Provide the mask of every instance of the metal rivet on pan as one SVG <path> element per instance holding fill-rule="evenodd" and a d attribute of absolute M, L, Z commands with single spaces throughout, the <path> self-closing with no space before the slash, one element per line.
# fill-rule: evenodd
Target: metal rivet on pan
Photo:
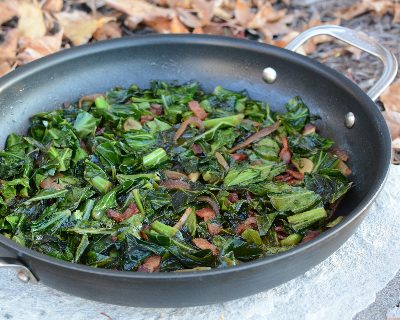
<path fill-rule="evenodd" d="M 345 124 L 347 128 L 352 128 L 354 126 L 355 120 L 355 116 L 352 112 L 348 112 L 345 116 Z"/>
<path fill-rule="evenodd" d="M 18 279 L 23 282 L 26 283 L 28 283 L 30 281 L 30 277 L 23 271 L 19 271 L 17 274 Z"/>
<path fill-rule="evenodd" d="M 277 75 L 276 70 L 270 67 L 268 67 L 264 69 L 262 75 L 263 73 L 263 78 L 266 82 L 271 84 L 272 83 L 276 81 Z"/>

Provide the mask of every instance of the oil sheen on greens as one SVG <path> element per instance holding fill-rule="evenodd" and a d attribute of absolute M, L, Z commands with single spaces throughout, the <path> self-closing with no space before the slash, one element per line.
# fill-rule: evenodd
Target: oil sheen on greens
<path fill-rule="evenodd" d="M 334 142 L 319 135 L 312 124 L 316 120 L 300 97 L 291 98 L 281 113 L 272 112 L 266 103 L 250 99 L 246 92 L 233 92 L 217 86 L 213 93 L 205 93 L 197 82 L 180 85 L 153 81 L 149 89 L 142 89 L 134 85 L 126 89 L 116 88 L 103 95 L 88 96 L 65 108 L 33 115 L 27 136 L 10 134 L 0 155 L 0 233 L 21 245 L 62 260 L 98 267 L 122 270 L 151 272 L 158 271 L 203 270 L 235 265 L 284 251 L 310 239 L 339 222 L 341 218 L 334 214 L 335 203 L 352 187 L 342 168 L 349 168 L 331 149 Z M 245 142 L 256 133 L 260 133 L 253 141 Z M 234 150 L 242 142 L 245 146 Z"/>

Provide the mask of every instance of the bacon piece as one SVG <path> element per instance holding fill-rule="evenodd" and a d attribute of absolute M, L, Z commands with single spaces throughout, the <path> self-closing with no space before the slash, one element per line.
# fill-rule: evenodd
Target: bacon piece
<path fill-rule="evenodd" d="M 201 108 L 200 104 L 196 101 L 193 100 L 188 103 L 189 107 L 196 117 L 200 119 L 200 120 L 204 120 L 207 118 L 208 114 L 205 110 Z"/>
<path fill-rule="evenodd" d="M 162 105 L 158 104 L 151 104 L 150 108 L 150 112 L 154 114 L 156 116 L 160 116 L 164 114 L 163 108 Z"/>
<path fill-rule="evenodd" d="M 221 232 L 222 228 L 221 226 L 215 223 L 210 223 L 206 225 L 208 226 L 207 227 L 210 234 L 214 236 L 214 235 L 218 235 Z"/>
<path fill-rule="evenodd" d="M 236 154 L 231 154 L 231 156 L 236 162 L 240 162 L 246 160 L 248 158 L 247 154 L 239 153 L 234 153 Z"/>
<path fill-rule="evenodd" d="M 251 228 L 252 229 L 256 228 L 257 226 L 257 224 L 256 217 L 250 216 L 252 217 L 248 217 L 245 221 L 240 224 L 236 226 L 235 230 L 236 234 L 240 234 L 239 235 L 247 229 Z"/>
<path fill-rule="evenodd" d="M 306 124 L 303 130 L 303 135 L 307 135 L 310 134 L 315 133 L 316 129 L 316 126 L 313 124 Z"/>
<path fill-rule="evenodd" d="M 209 221 L 207 220 L 214 219 L 216 216 L 216 214 L 213 209 L 207 207 L 196 211 L 196 215 L 205 220 L 203 221 Z"/>
<path fill-rule="evenodd" d="M 193 116 L 191 117 L 190 117 L 182 123 L 176 132 L 174 138 L 174 142 L 176 143 L 177 141 L 184 132 L 186 130 L 187 126 L 191 124 L 195 124 L 199 129 L 202 129 L 204 125 L 203 126 L 203 122 L 198 118 Z"/>
<path fill-rule="evenodd" d="M 203 154 L 203 151 L 200 145 L 196 144 L 193 144 L 192 147 L 192 149 L 195 155 L 199 155 Z"/>
<path fill-rule="evenodd" d="M 295 171 L 293 170 L 287 169 L 286 172 L 294 178 L 298 180 L 304 180 L 304 174 L 303 174 L 300 172 Z"/>
<path fill-rule="evenodd" d="M 168 180 L 162 181 L 158 184 L 168 189 L 181 189 L 190 190 L 191 188 L 189 183 L 184 181 L 178 180 L 173 180 L 172 179 Z"/>
<path fill-rule="evenodd" d="M 286 163 L 290 163 L 291 159 L 291 154 L 289 149 L 287 137 L 286 136 L 282 136 L 281 139 L 283 147 L 282 148 L 279 154 L 279 157 Z"/>
<path fill-rule="evenodd" d="M 154 118 L 153 116 L 149 115 L 142 115 L 140 119 L 140 122 L 142 125 L 149 121 L 153 120 Z"/>
<path fill-rule="evenodd" d="M 147 258 L 144 261 L 139 267 L 137 271 L 138 272 L 148 272 L 146 273 L 158 272 L 160 267 L 161 259 L 161 257 L 156 255 L 152 255 Z"/>
<path fill-rule="evenodd" d="M 302 183 L 302 180 L 298 180 L 294 178 L 291 179 L 285 182 L 287 183 L 287 184 L 295 186 L 296 185 L 298 185 Z"/>
<path fill-rule="evenodd" d="M 275 177 L 275 181 L 281 181 L 286 182 L 292 179 L 292 176 L 291 175 L 287 173 L 288 174 L 285 174 L 279 175 Z"/>
<path fill-rule="evenodd" d="M 283 240 L 282 239 L 286 238 L 287 234 L 285 230 L 282 226 L 276 226 L 274 229 L 276 232 L 279 240 Z"/>
<path fill-rule="evenodd" d="M 322 232 L 319 231 L 309 231 L 303 238 L 301 242 L 301 243 L 305 243 L 310 241 L 316 237 Z"/>
<path fill-rule="evenodd" d="M 280 125 L 280 124 L 279 120 L 273 124 L 267 127 L 262 129 L 245 140 L 244 142 L 240 143 L 228 151 L 232 153 L 240 149 L 242 149 L 247 147 L 254 142 L 270 134 L 278 129 Z"/>
<path fill-rule="evenodd" d="M 83 140 L 80 140 L 80 146 L 85 152 L 89 153 L 89 152 L 85 143 Z"/>
<path fill-rule="evenodd" d="M 229 202 L 233 203 L 237 203 L 235 202 L 239 201 L 239 197 L 237 193 L 230 193 L 227 198 Z"/>
<path fill-rule="evenodd" d="M 207 196 L 200 196 L 196 199 L 199 201 L 207 202 L 211 207 L 213 211 L 214 211 L 216 215 L 219 215 L 220 213 L 220 208 L 218 203 L 214 201 L 211 197 Z"/>
<path fill-rule="evenodd" d="M 135 203 L 131 203 L 127 209 L 122 213 L 120 213 L 114 210 L 110 209 L 107 212 L 108 217 L 109 217 L 118 223 L 119 223 L 129 218 L 135 214 L 137 214 L 139 211 Z"/>
<path fill-rule="evenodd" d="M 349 159 L 349 157 L 346 151 L 342 150 L 338 148 L 334 147 L 335 148 L 331 148 L 331 150 L 330 150 L 332 154 L 336 155 L 339 159 L 345 162 Z"/>
<path fill-rule="evenodd" d="M 218 249 L 218 248 L 207 240 L 202 238 L 194 238 L 192 241 L 197 247 L 204 250 L 205 249 L 209 249 L 211 250 L 213 255 L 215 256 L 218 255 L 219 250 Z"/>

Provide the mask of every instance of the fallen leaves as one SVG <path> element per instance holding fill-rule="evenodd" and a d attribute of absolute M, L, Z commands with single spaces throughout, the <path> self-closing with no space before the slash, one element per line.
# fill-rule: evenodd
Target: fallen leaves
<path fill-rule="evenodd" d="M 18 10 L 19 18 L 18 25 L 18 29 L 21 36 L 27 37 L 32 39 L 44 36 L 46 33 L 46 27 L 42 10 L 37 2 L 31 2 L 21 1 L 16 7 Z"/>
<path fill-rule="evenodd" d="M 355 17 L 368 12 L 372 12 L 380 17 L 387 13 L 394 14 L 394 5 L 396 1 L 380 0 L 362 0 L 357 2 L 350 7 L 344 8 L 338 11 L 336 15 L 338 17 L 347 20 L 349 20 Z"/>
<path fill-rule="evenodd" d="M 103 17 L 97 18 L 92 15 L 90 15 L 83 11 L 76 10 L 70 13 L 68 12 L 62 12 L 55 15 L 58 21 L 64 29 L 64 35 L 71 41 L 73 45 L 79 45 L 87 43 L 97 29 L 102 27 L 106 23 L 114 19 L 113 17 Z"/>
<path fill-rule="evenodd" d="M 387 110 L 396 112 L 400 112 L 400 80 L 398 80 L 395 82 L 387 89 L 385 91 L 380 97 L 380 99 L 383 103 L 386 109 Z"/>
<path fill-rule="evenodd" d="M 5 2 L 0 2 L 0 25 L 10 20 L 15 16 L 17 15 L 17 11 L 13 8 L 13 6 L 8 3 L 4 1 Z"/>

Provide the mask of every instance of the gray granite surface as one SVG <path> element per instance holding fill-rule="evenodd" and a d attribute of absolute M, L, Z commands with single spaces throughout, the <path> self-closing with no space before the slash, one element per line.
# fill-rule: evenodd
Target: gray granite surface
<path fill-rule="evenodd" d="M 301 276 L 273 289 L 245 298 L 225 303 L 202 307 L 179 309 L 148 309 L 117 306 L 90 301 L 68 295 L 42 285 L 27 285 L 18 281 L 12 271 L 4 269 L 0 270 L 0 319 L 49 319 L 53 320 L 110 319 L 142 319 L 151 320 L 172 319 L 176 320 L 185 319 L 195 320 L 210 319 L 220 320 L 237 319 L 290 319 L 304 319 L 309 320 L 318 319 L 372 319 L 376 320 L 399 314 L 396 305 L 399 282 L 398 277 L 390 283 L 387 288 L 381 291 L 398 272 L 400 265 L 400 208 L 398 204 L 400 197 L 400 166 L 392 166 L 386 185 L 369 211 L 365 219 L 357 231 L 343 246 L 327 259 Z M 361 311 L 376 300 L 367 310 Z"/>

